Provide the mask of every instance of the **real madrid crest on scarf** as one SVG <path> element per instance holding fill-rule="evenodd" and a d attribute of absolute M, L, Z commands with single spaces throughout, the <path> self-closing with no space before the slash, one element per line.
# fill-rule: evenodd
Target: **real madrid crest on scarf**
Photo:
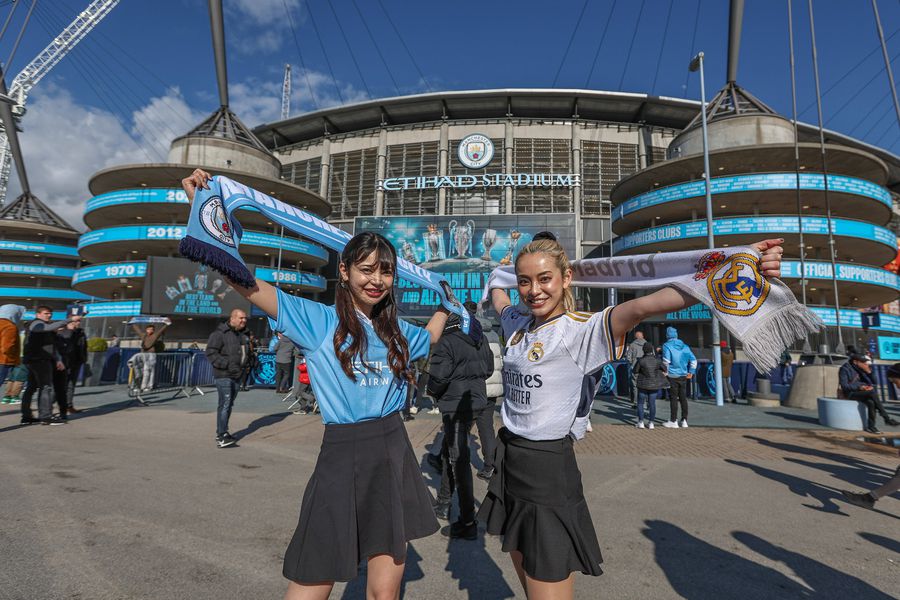
<path fill-rule="evenodd" d="M 537 362 L 544 356 L 543 342 L 536 341 L 528 351 L 527 355 L 529 361 L 533 362 Z"/>
<path fill-rule="evenodd" d="M 741 316 L 749 316 L 757 312 L 763 304 L 768 296 L 771 285 L 760 273 L 758 269 L 758 258 L 750 254 L 744 253 L 737 253 L 727 258 L 712 272 L 707 281 L 707 287 L 711 298 L 717 310 L 730 315 Z"/>

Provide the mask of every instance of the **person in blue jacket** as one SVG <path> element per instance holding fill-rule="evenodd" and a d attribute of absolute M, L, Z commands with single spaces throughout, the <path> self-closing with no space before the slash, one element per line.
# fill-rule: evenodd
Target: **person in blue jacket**
<path fill-rule="evenodd" d="M 688 382 L 696 372 L 697 360 L 689 346 L 679 339 L 677 329 L 669 326 L 666 330 L 667 340 L 663 346 L 663 362 L 671 388 L 669 393 L 670 409 L 670 420 L 662 424 L 664 427 L 673 428 L 679 427 L 688 428 L 687 418 L 688 414 L 687 391 Z M 681 407 L 681 420 L 677 420 L 679 403 Z"/>
<path fill-rule="evenodd" d="M 288 294 L 257 278 L 252 289 L 231 284 L 235 290 L 269 315 L 272 328 L 294 342 L 304 355 L 326 429 L 314 472 L 305 489 L 298 524 L 284 557 L 283 574 L 290 581 L 285 599 L 328 598 L 335 582 L 356 579 L 361 561 L 367 561 L 367 598 L 399 598 L 408 541 L 434 534 L 438 529 L 430 495 L 400 416 L 410 385 L 415 385 L 410 362 L 427 356 L 431 345 L 437 341 L 446 325 L 448 312 L 440 307 L 424 329 L 398 319 L 394 287 L 397 264 L 396 250 L 387 239 L 376 233 L 364 232 L 352 237 L 341 254 L 334 307 Z M 181 182 L 190 199 L 211 177 L 199 169 Z"/>

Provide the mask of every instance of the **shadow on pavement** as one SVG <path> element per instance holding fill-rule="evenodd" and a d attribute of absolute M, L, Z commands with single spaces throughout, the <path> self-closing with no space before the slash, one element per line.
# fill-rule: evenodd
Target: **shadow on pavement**
<path fill-rule="evenodd" d="M 818 418 L 810 416 L 800 415 L 780 412 L 772 411 L 764 411 L 765 414 L 781 418 L 786 420 L 814 424 L 818 424 Z"/>
<path fill-rule="evenodd" d="M 609 419 L 628 424 L 632 424 L 636 423 L 636 407 L 630 403 L 629 399 L 623 399 L 608 397 L 603 397 L 599 399 L 599 408 L 597 408 L 596 400 L 594 412 Z M 660 400 L 657 398 L 657 416 L 660 416 Z M 668 400 L 664 406 L 668 409 Z"/>
<path fill-rule="evenodd" d="M 895 553 L 900 554 L 900 543 L 897 539 L 891 538 L 876 534 L 865 532 L 858 532 L 858 535 L 864 539 L 872 543 L 883 547 Z"/>
<path fill-rule="evenodd" d="M 245 428 L 234 433 L 233 435 L 238 441 L 250 435 L 261 428 L 273 425 L 283 420 L 292 414 L 291 412 L 287 411 L 286 412 L 282 412 L 265 415 L 254 420 Z"/>
<path fill-rule="evenodd" d="M 808 596 L 820 598 L 848 598 L 852 597 L 876 600 L 893 598 L 861 580 L 808 557 L 771 543 L 755 535 L 744 532 L 733 532 L 732 536 L 751 550 L 768 558 L 783 564 L 805 582 L 813 591 Z"/>
<path fill-rule="evenodd" d="M 877 600 L 892 598 L 864 582 L 822 563 L 772 544 L 756 536 L 742 532 L 732 532 L 733 537 L 750 549 L 773 560 L 782 562 L 801 579 L 801 583 L 774 569 L 708 543 L 665 521 L 647 520 L 642 533 L 653 543 L 656 561 L 665 574 L 671 586 L 678 595 L 689 600 L 706 600 L 712 598 L 846 598 L 853 597 Z"/>
<path fill-rule="evenodd" d="M 849 516 L 845 513 L 841 512 L 840 507 L 835 501 L 841 498 L 840 492 L 836 489 L 827 487 L 805 479 L 749 463 L 726 458 L 725 462 L 730 464 L 748 469 L 765 478 L 784 484 L 793 493 L 800 496 L 813 498 L 819 502 L 821 506 L 807 504 L 803 505 L 819 511 Z"/>

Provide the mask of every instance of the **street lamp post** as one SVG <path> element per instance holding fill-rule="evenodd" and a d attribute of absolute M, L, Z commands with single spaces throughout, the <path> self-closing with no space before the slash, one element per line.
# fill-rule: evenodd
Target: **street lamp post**
<path fill-rule="evenodd" d="M 699 70 L 700 76 L 701 100 L 701 110 L 703 145 L 706 212 L 708 248 L 712 250 L 715 246 L 713 227 L 709 156 L 705 91 L 705 84 L 703 63 L 704 53 L 700 51 L 690 62 L 689 71 L 694 72 Z M 712 310 L 712 338 L 714 366 L 716 406 L 724 406 L 723 384 L 719 324 L 716 313 Z"/>

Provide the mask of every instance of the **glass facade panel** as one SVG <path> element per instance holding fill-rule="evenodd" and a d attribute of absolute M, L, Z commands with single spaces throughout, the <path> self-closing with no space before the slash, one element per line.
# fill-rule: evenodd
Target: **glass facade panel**
<path fill-rule="evenodd" d="M 571 173 L 571 156 L 570 139 L 518 138 L 514 140 L 513 157 L 514 172 L 548 174 Z M 521 213 L 573 212 L 573 196 L 571 188 L 552 187 L 516 188 L 513 194 L 513 212 Z"/>
<path fill-rule="evenodd" d="M 375 186 L 377 170 L 377 148 L 368 149 L 336 154 L 332 155 L 327 199 L 332 207 L 331 218 L 344 219 L 375 214 Z"/>
<path fill-rule="evenodd" d="M 389 146 L 387 152 L 387 161 L 386 178 L 398 177 L 437 176 L 439 171 L 439 141 L 426 142 Z M 437 190 L 433 189 L 409 190 L 385 192 L 384 203 L 384 215 L 418 215 L 437 214 Z"/>

